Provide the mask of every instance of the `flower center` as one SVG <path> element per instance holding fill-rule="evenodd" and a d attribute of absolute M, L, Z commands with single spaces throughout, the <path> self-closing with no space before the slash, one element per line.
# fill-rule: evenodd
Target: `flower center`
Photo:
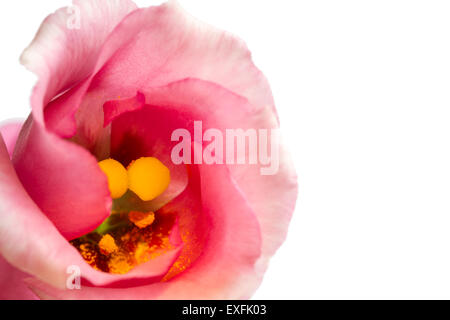
<path fill-rule="evenodd" d="M 71 242 L 74 247 L 77 248 L 84 260 L 95 269 L 101 271 L 116 274 L 126 274 L 135 267 L 174 249 L 170 241 L 170 233 L 175 222 L 176 218 L 173 214 L 129 212 L 131 213 L 118 213 L 114 214 L 109 218 L 96 230 Z"/>
<path fill-rule="evenodd" d="M 99 162 L 100 169 L 104 172 L 108 180 L 108 185 L 113 202 L 113 210 L 111 216 L 100 226 L 94 231 L 70 242 L 78 250 L 87 263 L 97 270 L 117 274 L 125 274 L 138 265 L 144 263 L 173 249 L 169 239 L 176 217 L 172 214 L 144 210 L 147 202 L 155 199 L 167 189 L 170 183 L 170 170 L 161 162 L 155 158 L 146 157 L 135 160 L 126 168 L 118 161 L 109 159 Z"/>

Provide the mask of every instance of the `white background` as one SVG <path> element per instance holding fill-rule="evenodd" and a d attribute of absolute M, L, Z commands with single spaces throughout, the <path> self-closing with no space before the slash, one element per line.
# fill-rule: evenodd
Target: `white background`
<path fill-rule="evenodd" d="M 298 169 L 300 187 L 299 200 L 287 241 L 275 257 L 260 289 L 254 297 L 259 299 L 376 298 L 450 298 L 450 145 L 450 5 L 449 1 L 379 0 L 375 1 L 213 0 L 180 0 L 181 4 L 197 17 L 236 34 L 248 42 L 256 63 L 270 79 L 279 111 L 285 138 L 290 145 Z M 41 21 L 46 15 L 69 2 L 60 0 L 18 0 L 0 2 L 0 38 L 2 42 L 0 54 L 0 118 L 25 117 L 29 110 L 28 100 L 35 78 L 17 63 L 20 53 L 32 39 Z M 136 3 L 144 6 L 162 1 L 141 0 Z"/>

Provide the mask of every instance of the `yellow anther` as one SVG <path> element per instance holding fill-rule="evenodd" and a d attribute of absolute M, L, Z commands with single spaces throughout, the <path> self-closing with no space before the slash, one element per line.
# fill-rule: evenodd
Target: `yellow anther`
<path fill-rule="evenodd" d="M 108 184 L 112 199 L 117 199 L 123 196 L 127 192 L 128 188 L 128 176 L 127 171 L 121 163 L 115 160 L 111 159 L 107 159 L 99 162 L 100 169 L 104 172 L 108 179 Z"/>
<path fill-rule="evenodd" d="M 128 168 L 128 173 L 129 189 L 132 191 L 144 201 L 149 201 L 155 199 L 167 189 L 170 183 L 170 171 L 162 162 L 155 158 L 151 157 L 143 157 L 131 163 Z"/>
<path fill-rule="evenodd" d="M 135 224 L 139 229 L 142 229 L 152 225 L 155 220 L 155 214 L 152 212 L 148 212 L 144 213 L 144 212 L 131 211 L 129 214 L 129 220 Z"/>
<path fill-rule="evenodd" d="M 118 248 L 113 237 L 111 235 L 107 234 L 108 235 L 103 236 L 99 243 L 99 247 L 102 254 L 107 255 L 111 254 L 118 251 Z"/>

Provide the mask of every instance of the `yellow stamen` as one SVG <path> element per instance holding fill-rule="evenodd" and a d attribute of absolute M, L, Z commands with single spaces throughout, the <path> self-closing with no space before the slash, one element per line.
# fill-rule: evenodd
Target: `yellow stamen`
<path fill-rule="evenodd" d="M 146 213 L 133 211 L 129 213 L 129 220 L 135 224 L 139 229 L 142 229 L 147 227 L 151 225 L 155 220 L 155 214 L 152 212 L 148 212 Z"/>
<path fill-rule="evenodd" d="M 116 244 L 114 239 L 111 235 L 107 234 L 108 235 L 103 236 L 99 243 L 99 247 L 101 251 L 101 253 L 105 255 L 109 255 L 113 253 L 118 251 L 118 247 Z"/>
<path fill-rule="evenodd" d="M 127 171 L 120 162 L 112 159 L 107 159 L 99 162 L 100 169 L 104 172 L 108 179 L 108 184 L 112 199 L 117 199 L 121 197 L 125 194 L 128 189 L 128 176 Z"/>
<path fill-rule="evenodd" d="M 155 158 L 151 157 L 143 157 L 131 163 L 128 168 L 128 173 L 129 189 L 132 191 L 144 201 L 149 201 L 155 199 L 167 189 L 170 183 L 170 171 L 162 162 Z"/>

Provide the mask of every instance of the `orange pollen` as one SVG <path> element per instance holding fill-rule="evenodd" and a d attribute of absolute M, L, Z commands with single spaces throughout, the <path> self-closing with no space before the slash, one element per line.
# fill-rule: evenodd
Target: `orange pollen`
<path fill-rule="evenodd" d="M 125 274 L 129 272 L 129 271 L 133 269 L 134 265 L 130 263 L 127 254 L 122 252 L 118 252 L 113 254 L 108 262 L 109 272 L 115 274 Z"/>
<path fill-rule="evenodd" d="M 95 266 L 97 257 L 98 257 L 97 252 L 93 249 L 91 245 L 86 243 L 81 245 L 80 244 L 79 250 L 82 256 L 86 262 L 92 266 Z"/>
<path fill-rule="evenodd" d="M 114 239 L 111 235 L 107 234 L 108 235 L 103 236 L 99 243 L 99 247 L 102 254 L 107 255 L 109 255 L 118 251 L 118 247 L 116 244 Z"/>
<path fill-rule="evenodd" d="M 131 222 L 140 229 L 143 229 L 151 225 L 152 225 L 155 220 L 155 214 L 152 212 L 142 213 L 144 212 L 131 211 L 133 212 L 130 212 L 128 217 Z"/>
<path fill-rule="evenodd" d="M 152 212 L 142 213 L 125 212 L 115 214 L 113 222 L 122 221 L 122 223 L 118 223 L 116 227 L 110 228 L 105 235 L 94 232 L 71 241 L 72 245 L 77 248 L 84 260 L 97 270 L 114 274 L 126 274 L 134 268 L 141 264 L 145 263 L 162 255 L 174 249 L 170 241 L 171 230 L 176 220 L 176 215 L 172 214 L 156 214 Z"/>

